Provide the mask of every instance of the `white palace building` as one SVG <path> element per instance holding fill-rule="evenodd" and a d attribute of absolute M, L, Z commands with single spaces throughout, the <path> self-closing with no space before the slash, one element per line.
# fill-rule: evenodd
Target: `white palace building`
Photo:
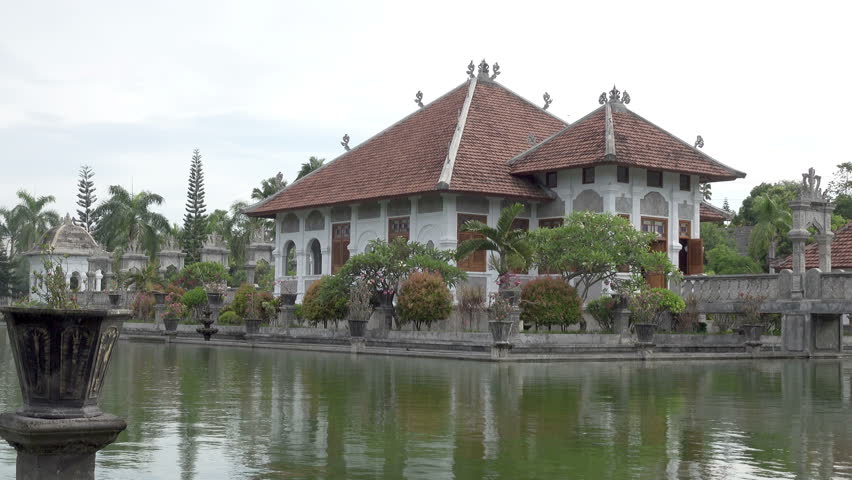
<path fill-rule="evenodd" d="M 348 149 L 348 138 L 343 138 L 347 152 L 246 211 L 250 216 L 276 219 L 275 276 L 300 294 L 319 276 L 335 273 L 351 255 L 363 252 L 370 240 L 403 237 L 444 249 L 453 249 L 470 234 L 458 231 L 464 222 L 473 218 L 494 225 L 503 206 L 518 201 L 527 206 L 517 227 L 529 229 L 553 227 L 573 211 L 611 212 L 628 218 L 637 229 L 656 232 L 659 240 L 652 247 L 666 252 L 685 274 L 703 272 L 703 249 L 700 237 L 700 221 L 719 221 L 720 212 L 702 201 L 699 183 L 739 179 L 746 176 L 701 152 L 702 140 L 688 144 L 628 109 L 629 95 L 616 89 L 600 95 L 598 108 L 571 124 L 546 111 L 551 99 L 545 94 L 545 108 L 537 106 L 495 81 L 500 67 L 491 68 L 483 60 L 475 75 L 472 62 L 465 82 L 357 146 Z M 495 291 L 496 272 L 490 271 L 484 253 L 477 253 L 459 265 L 469 272 L 470 281 Z"/>

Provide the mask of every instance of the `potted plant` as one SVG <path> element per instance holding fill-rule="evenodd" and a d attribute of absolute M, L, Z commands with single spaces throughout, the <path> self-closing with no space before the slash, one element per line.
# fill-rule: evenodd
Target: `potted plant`
<path fill-rule="evenodd" d="M 746 338 L 746 343 L 751 344 L 760 344 L 765 325 L 761 323 L 762 317 L 760 310 L 762 303 L 766 300 L 766 296 L 755 296 L 741 291 L 738 296 L 744 316 L 745 323 L 741 326 L 741 330 Z"/>
<path fill-rule="evenodd" d="M 685 308 L 685 302 L 675 293 L 663 288 L 653 288 L 643 285 L 629 298 L 629 307 L 638 342 L 648 344 L 652 343 L 656 331 L 659 327 L 664 314 L 681 313 Z"/>
<path fill-rule="evenodd" d="M 61 262 L 55 260 L 49 250 L 42 258 L 43 272 L 33 272 L 34 282 L 29 302 L 14 306 L 0 308 L 6 319 L 7 330 L 22 392 L 23 407 L 18 411 L 19 415 L 40 418 L 73 418 L 94 417 L 102 414 L 97 402 L 123 322 L 131 316 L 127 310 L 81 309 L 74 292 L 69 289 Z"/>
<path fill-rule="evenodd" d="M 495 344 L 509 344 L 508 340 L 511 334 L 513 325 L 517 323 L 511 319 L 515 309 L 506 297 L 496 294 L 491 294 L 491 305 L 489 311 L 489 327 Z"/>
<path fill-rule="evenodd" d="M 280 291 L 280 305 L 285 306 L 291 306 L 295 305 L 296 300 L 297 296 L 296 292 L 292 290 L 290 281 L 286 280 L 279 280 L 275 283 L 279 285 Z"/>
<path fill-rule="evenodd" d="M 348 324 L 351 337 L 364 337 L 366 332 L 367 325 L 373 312 L 373 306 L 371 300 L 372 294 L 372 290 L 363 279 L 358 279 L 350 289 L 348 304 Z"/>
<path fill-rule="evenodd" d="M 177 330 L 177 326 L 185 311 L 184 307 L 180 297 L 175 292 L 167 294 L 165 301 L 165 313 L 163 319 L 166 332 L 174 332 Z"/>
<path fill-rule="evenodd" d="M 227 284 L 223 281 L 217 281 L 215 282 L 210 282 L 205 284 L 205 290 L 207 294 L 208 302 L 211 306 L 220 306 L 223 300 L 224 294 L 227 290 Z"/>
<path fill-rule="evenodd" d="M 245 321 L 245 330 L 247 335 L 255 335 L 259 333 L 262 320 L 263 311 L 262 302 L 257 291 L 252 288 L 252 291 L 246 294 Z"/>

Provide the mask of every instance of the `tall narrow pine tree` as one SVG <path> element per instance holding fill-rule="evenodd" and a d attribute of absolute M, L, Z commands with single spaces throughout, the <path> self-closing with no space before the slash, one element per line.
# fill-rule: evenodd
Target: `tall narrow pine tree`
<path fill-rule="evenodd" d="M 200 261 L 200 253 L 206 233 L 206 213 L 204 182 L 200 151 L 196 148 L 193 153 L 191 165 L 187 195 L 186 212 L 184 219 L 183 234 L 183 250 L 186 254 L 186 265 Z"/>
<path fill-rule="evenodd" d="M 93 217 L 94 204 L 98 198 L 94 195 L 95 189 L 93 180 L 94 172 L 89 166 L 85 165 L 80 168 L 78 185 L 77 204 L 81 209 L 77 210 L 78 219 L 81 226 L 89 232 L 93 232 L 95 225 L 95 220 Z"/>

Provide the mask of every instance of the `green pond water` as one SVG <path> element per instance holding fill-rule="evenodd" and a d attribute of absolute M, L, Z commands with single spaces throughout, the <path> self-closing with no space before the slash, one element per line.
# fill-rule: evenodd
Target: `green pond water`
<path fill-rule="evenodd" d="M 104 410 L 126 418 L 129 426 L 116 443 L 97 454 L 98 479 L 379 479 L 653 479 L 852 478 L 852 361 L 775 361 L 498 364 L 273 350 L 121 342 L 113 360 L 101 404 Z M 19 389 L 4 328 L 0 328 L 0 411 L 20 406 Z M 0 448 L 0 478 L 14 478 L 15 451 L 4 443 Z"/>

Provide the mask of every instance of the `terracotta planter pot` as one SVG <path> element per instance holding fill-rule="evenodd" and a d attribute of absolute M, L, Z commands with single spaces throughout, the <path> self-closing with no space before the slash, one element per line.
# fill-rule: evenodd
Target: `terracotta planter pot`
<path fill-rule="evenodd" d="M 166 294 L 163 292 L 150 292 L 153 294 L 156 306 L 157 305 L 164 305 L 165 303 Z"/>
<path fill-rule="evenodd" d="M 119 293 L 109 293 L 108 295 L 109 301 L 111 306 L 115 306 L 113 307 L 119 306 L 121 298 L 121 294 Z"/>
<path fill-rule="evenodd" d="M 5 315 L 10 343 L 22 392 L 23 406 L 17 413 L 24 416 L 40 418 L 73 418 L 94 417 L 102 414 L 97 404 L 109 363 L 124 321 L 130 318 L 130 311 L 100 310 L 64 310 L 5 307 L 0 310 Z"/>
<path fill-rule="evenodd" d="M 489 323 L 489 328 L 492 334 L 492 338 L 495 344 L 504 344 L 509 343 L 508 341 L 512 331 L 513 326 L 515 322 L 511 321 L 499 321 L 491 320 Z"/>
<path fill-rule="evenodd" d="M 292 306 L 296 304 L 297 295 L 295 294 L 281 294 L 280 297 L 282 306 L 283 305 Z"/>
<path fill-rule="evenodd" d="M 367 328 L 368 320 L 355 320 L 349 319 L 348 324 L 351 337 L 364 337 L 366 333 Z"/>
<path fill-rule="evenodd" d="M 259 334 L 260 330 L 261 320 L 259 319 L 253 319 L 249 318 L 245 320 L 245 328 L 246 334 L 253 335 Z"/>
<path fill-rule="evenodd" d="M 658 327 L 654 324 L 635 324 L 634 327 L 637 335 L 637 339 L 639 343 L 653 343 L 655 332 Z"/>
<path fill-rule="evenodd" d="M 164 317 L 163 321 L 166 332 L 175 332 L 179 323 L 179 319 L 175 317 Z"/>

